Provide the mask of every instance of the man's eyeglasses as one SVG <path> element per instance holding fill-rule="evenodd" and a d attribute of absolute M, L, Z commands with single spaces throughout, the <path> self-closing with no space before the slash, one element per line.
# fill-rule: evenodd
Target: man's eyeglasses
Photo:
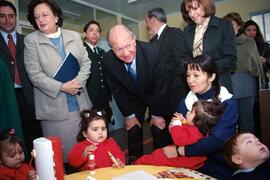
<path fill-rule="evenodd" d="M 6 18 L 11 19 L 16 17 L 16 14 L 0 14 L 0 18 L 3 18 L 1 19 Z"/>
<path fill-rule="evenodd" d="M 122 54 L 125 50 L 129 50 L 128 51 L 132 49 L 133 47 L 133 43 L 130 43 L 120 48 L 117 48 L 113 49 L 114 52 L 118 54 Z"/>

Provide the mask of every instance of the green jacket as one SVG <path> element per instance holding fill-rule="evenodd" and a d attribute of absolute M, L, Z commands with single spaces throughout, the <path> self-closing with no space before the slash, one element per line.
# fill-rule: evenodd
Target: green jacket
<path fill-rule="evenodd" d="M 15 129 L 16 133 L 16 137 L 17 135 L 23 143 L 24 145 L 24 137 L 21 122 L 19 111 L 13 85 L 11 80 L 10 77 L 9 72 L 5 64 L 1 58 L 0 61 L 0 110 L 0 130 L 1 132 L 5 132 L 8 130 L 7 129 L 11 128 Z"/>

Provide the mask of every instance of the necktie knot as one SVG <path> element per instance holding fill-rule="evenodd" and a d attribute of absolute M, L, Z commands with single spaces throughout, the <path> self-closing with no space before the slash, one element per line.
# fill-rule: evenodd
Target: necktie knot
<path fill-rule="evenodd" d="M 136 70 L 132 68 L 132 63 L 127 63 L 126 66 L 127 64 L 128 73 L 130 76 L 132 80 L 135 84 L 136 86 L 137 84 L 137 77 Z"/>
<path fill-rule="evenodd" d="M 9 35 L 7 36 L 9 40 L 13 40 L 13 38 L 11 34 L 7 34 Z"/>
<path fill-rule="evenodd" d="M 94 53 L 97 54 L 98 54 L 97 48 L 96 47 L 92 48 L 94 49 Z"/>

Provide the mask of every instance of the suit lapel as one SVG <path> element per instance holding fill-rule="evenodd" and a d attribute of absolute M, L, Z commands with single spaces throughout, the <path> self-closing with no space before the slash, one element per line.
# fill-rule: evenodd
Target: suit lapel
<path fill-rule="evenodd" d="M 17 55 L 23 51 L 24 51 L 24 43 L 23 36 L 17 33 L 17 37 L 16 48 L 16 55 Z"/>
<path fill-rule="evenodd" d="M 0 34 L 0 39 L 1 45 L 0 43 L 1 49 L 2 51 L 3 49 L 3 52 L 9 55 L 10 55 L 10 53 L 7 45 L 1 33 Z"/>

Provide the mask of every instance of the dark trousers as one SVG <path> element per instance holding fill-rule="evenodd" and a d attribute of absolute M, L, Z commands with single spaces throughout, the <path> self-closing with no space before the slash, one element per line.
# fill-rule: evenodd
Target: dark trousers
<path fill-rule="evenodd" d="M 143 155 L 143 128 L 140 128 L 139 126 L 135 126 L 129 130 L 128 133 L 128 148 L 129 156 L 132 156 L 139 157 Z M 151 132 L 153 139 L 153 143 L 154 149 L 161 148 L 165 146 L 173 143 L 170 135 L 168 129 L 169 122 L 167 120 L 166 127 L 166 128 L 162 130 L 153 125 L 151 128 Z"/>
<path fill-rule="evenodd" d="M 128 131 L 128 152 L 129 156 L 132 156 L 139 157 L 143 155 L 143 128 L 141 128 L 137 125 L 135 126 L 129 130 Z"/>
<path fill-rule="evenodd" d="M 17 101 L 19 109 L 22 125 L 24 135 L 25 139 L 26 147 L 27 151 L 25 153 L 26 157 L 30 157 L 31 150 L 33 149 L 33 140 L 42 136 L 42 131 L 40 126 L 40 122 L 35 118 L 35 112 L 33 107 L 28 104 L 23 92 L 22 88 L 18 88 L 20 89 L 15 89 Z"/>
<path fill-rule="evenodd" d="M 152 126 L 151 129 L 151 131 L 153 139 L 153 148 L 156 149 L 164 147 L 168 145 L 173 144 L 173 142 L 170 134 L 168 130 L 168 123 L 167 123 L 165 128 L 162 130 L 156 127 L 157 126 Z"/>

